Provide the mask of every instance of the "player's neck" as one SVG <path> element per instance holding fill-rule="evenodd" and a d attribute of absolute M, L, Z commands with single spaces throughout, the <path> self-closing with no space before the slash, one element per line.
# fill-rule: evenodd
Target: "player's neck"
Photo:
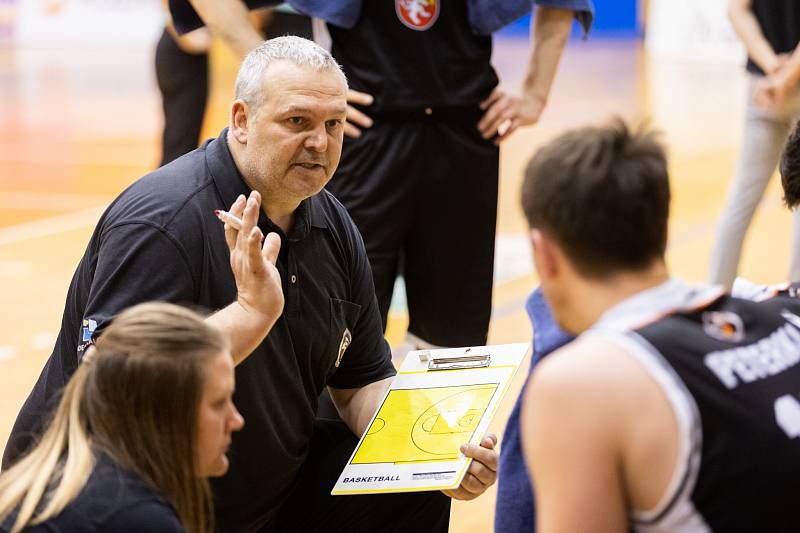
<path fill-rule="evenodd" d="M 569 329 L 580 332 L 584 331 L 596 323 L 604 313 L 621 302 L 639 293 L 663 284 L 670 278 L 664 261 L 658 260 L 645 270 L 622 272 L 600 280 L 594 279 L 590 280 L 584 279 L 576 285 L 572 300 L 576 303 L 572 312 L 573 319 Z"/>

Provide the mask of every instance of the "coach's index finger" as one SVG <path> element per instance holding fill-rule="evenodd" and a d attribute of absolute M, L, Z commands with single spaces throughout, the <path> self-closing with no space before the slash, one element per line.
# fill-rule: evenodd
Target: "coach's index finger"
<path fill-rule="evenodd" d="M 260 194 L 256 191 L 251 191 L 244 209 L 242 216 L 242 226 L 237 237 L 237 245 L 243 249 L 247 249 L 248 240 L 250 237 L 254 227 L 256 227 L 260 210 Z"/>

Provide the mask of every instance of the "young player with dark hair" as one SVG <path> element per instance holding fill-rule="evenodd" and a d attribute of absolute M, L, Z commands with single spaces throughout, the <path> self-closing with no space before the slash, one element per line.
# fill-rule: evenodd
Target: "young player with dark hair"
<path fill-rule="evenodd" d="M 727 296 L 717 287 L 691 287 L 669 276 L 664 257 L 670 196 L 666 159 L 662 148 L 651 133 L 630 131 L 619 121 L 608 127 L 573 130 L 540 149 L 527 168 L 522 203 L 530 225 L 535 264 L 558 326 L 579 338 L 545 358 L 534 370 L 522 408 L 522 441 L 536 496 L 537 530 L 546 533 L 566 531 L 679 531 L 792 532 L 800 530 L 800 517 L 793 508 L 800 480 L 800 301 L 780 296 L 757 302 Z"/>

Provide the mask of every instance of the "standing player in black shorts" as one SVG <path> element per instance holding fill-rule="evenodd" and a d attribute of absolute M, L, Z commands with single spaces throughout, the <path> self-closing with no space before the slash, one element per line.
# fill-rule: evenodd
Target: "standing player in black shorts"
<path fill-rule="evenodd" d="M 522 203 L 531 228 L 535 264 L 558 325 L 579 338 L 543 360 L 533 372 L 522 411 L 523 445 L 536 496 L 537 530 L 541 533 L 564 531 L 731 532 L 800 532 L 800 516 L 794 507 L 800 490 L 800 302 L 786 293 L 758 302 L 723 295 L 719 287 L 691 287 L 669 276 L 664 259 L 670 194 L 664 149 L 647 133 L 630 133 L 621 122 L 606 128 L 588 128 L 567 133 L 541 149 L 527 167 Z"/>
<path fill-rule="evenodd" d="M 209 90 L 209 51 L 211 47 L 211 34 L 207 27 L 182 35 L 177 34 L 169 17 L 155 50 L 155 71 L 157 84 L 161 95 L 164 122 L 162 131 L 161 158 L 158 166 L 162 166 L 197 148 L 200 138 Z M 269 38 L 285 35 L 295 35 L 312 39 L 310 18 L 281 10 L 271 10 L 251 13 L 251 23 Z"/>
<path fill-rule="evenodd" d="M 371 264 L 379 306 L 385 327 L 396 276 L 401 272 L 406 282 L 410 339 L 420 346 L 485 345 L 491 309 L 498 178 L 499 144 L 519 126 L 536 123 L 545 105 L 563 49 L 576 16 L 588 30 L 593 12 L 592 0 L 536 0 L 531 56 L 521 98 L 497 90 L 498 79 L 490 63 L 492 48 L 491 33 L 532 9 L 533 0 L 496 1 L 492 4 L 470 0 L 352 0 L 339 2 L 334 9 L 325 1 L 304 0 L 289 3 L 299 11 L 328 19 L 333 55 L 342 66 L 350 85 L 347 135 L 338 171 L 327 187 L 346 207 L 363 236 Z M 245 24 L 241 0 L 190 0 L 210 28 L 244 53 L 259 42 L 260 36 Z M 192 27 L 177 6 L 183 2 L 171 1 L 176 27 L 182 32 Z"/>

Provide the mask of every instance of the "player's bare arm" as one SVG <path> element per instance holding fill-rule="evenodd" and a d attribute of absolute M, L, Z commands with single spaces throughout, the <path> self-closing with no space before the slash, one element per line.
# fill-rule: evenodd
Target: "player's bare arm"
<path fill-rule="evenodd" d="M 616 345 L 605 341 L 579 339 L 547 357 L 534 372 L 526 394 L 522 414 L 523 448 L 531 475 L 537 504 L 537 530 L 546 533 L 589 531 L 604 533 L 628 531 L 628 508 L 649 510 L 657 505 L 671 478 L 678 440 L 663 435 L 675 430 L 670 408 L 659 389 L 636 362 Z"/>

